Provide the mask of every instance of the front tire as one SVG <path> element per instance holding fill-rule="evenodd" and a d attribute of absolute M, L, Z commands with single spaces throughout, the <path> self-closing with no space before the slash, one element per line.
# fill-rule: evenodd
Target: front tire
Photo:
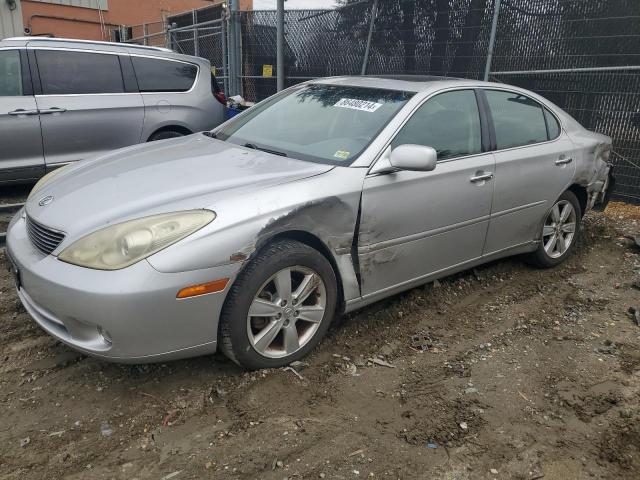
<path fill-rule="evenodd" d="M 532 256 L 533 263 L 544 268 L 554 267 L 567 259 L 574 250 L 581 222 L 582 214 L 580 204 L 574 193 L 570 191 L 565 191 L 546 214 L 542 225 L 541 240 L 537 250 Z"/>
<path fill-rule="evenodd" d="M 184 136 L 184 133 L 180 132 L 176 130 L 166 130 L 154 133 L 148 140 L 150 142 L 167 139 L 176 138 Z"/>
<path fill-rule="evenodd" d="M 252 260 L 241 273 L 230 290 L 221 314 L 219 341 L 222 352 L 237 364 L 248 369 L 275 368 L 284 366 L 307 355 L 319 342 L 326 332 L 335 314 L 337 299 L 337 282 L 332 266 L 324 256 L 314 249 L 302 243 L 291 240 L 282 240 L 269 245 Z"/>

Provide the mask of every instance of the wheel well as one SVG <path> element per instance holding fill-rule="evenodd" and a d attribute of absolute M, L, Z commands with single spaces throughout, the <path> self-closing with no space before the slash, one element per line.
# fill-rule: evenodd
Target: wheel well
<path fill-rule="evenodd" d="M 148 141 L 152 138 L 159 133 L 170 131 L 178 132 L 183 135 L 189 135 L 193 133 L 192 131 L 185 127 L 177 125 L 170 125 L 158 129 L 155 131 L 149 136 L 147 141 Z"/>
<path fill-rule="evenodd" d="M 333 270 L 336 277 L 338 297 L 337 299 L 338 311 L 344 311 L 344 299 L 343 286 L 341 276 L 333 255 L 327 246 L 319 238 L 312 234 L 304 231 L 300 231 L 296 230 L 279 233 L 268 240 L 262 247 L 266 245 L 282 239 L 287 239 L 299 241 L 301 243 L 305 244 L 321 253 L 329 262 Z"/>
<path fill-rule="evenodd" d="M 588 194 L 585 187 L 577 184 L 573 184 L 567 189 L 575 194 L 579 202 L 581 209 L 581 214 L 584 216 L 588 202 Z"/>

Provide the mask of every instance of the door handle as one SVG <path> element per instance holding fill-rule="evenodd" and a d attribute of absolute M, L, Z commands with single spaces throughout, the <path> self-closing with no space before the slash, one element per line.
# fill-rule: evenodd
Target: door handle
<path fill-rule="evenodd" d="M 52 108 L 40 110 L 39 113 L 42 114 L 48 114 L 63 113 L 67 111 L 67 110 L 63 108 L 53 107 Z"/>
<path fill-rule="evenodd" d="M 494 176 L 492 172 L 486 172 L 488 173 L 484 173 L 478 174 L 470 178 L 470 181 L 473 183 L 491 180 Z"/>
<path fill-rule="evenodd" d="M 559 166 L 571 163 L 574 160 L 570 157 L 566 158 L 561 157 L 555 161 L 555 164 Z"/>
<path fill-rule="evenodd" d="M 14 116 L 27 115 L 38 115 L 39 113 L 38 109 L 32 110 L 19 109 L 12 111 L 8 112 L 8 115 Z"/>

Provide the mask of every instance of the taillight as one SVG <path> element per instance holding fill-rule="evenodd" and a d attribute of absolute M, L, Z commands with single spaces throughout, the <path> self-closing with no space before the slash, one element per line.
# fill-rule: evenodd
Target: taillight
<path fill-rule="evenodd" d="M 214 93 L 214 96 L 221 104 L 226 106 L 227 100 L 226 101 L 226 96 L 224 92 L 221 91 L 219 92 Z"/>

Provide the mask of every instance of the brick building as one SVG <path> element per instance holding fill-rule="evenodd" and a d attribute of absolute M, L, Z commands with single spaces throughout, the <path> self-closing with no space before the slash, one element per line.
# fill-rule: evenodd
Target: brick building
<path fill-rule="evenodd" d="M 225 0 L 17 0 L 17 4 L 21 7 L 25 33 L 32 35 L 40 35 L 97 40 L 112 40 L 114 36 L 113 32 L 122 26 L 157 22 L 159 26 L 168 15 L 208 6 L 224 3 Z M 252 0 L 241 0 L 241 9 L 252 9 Z"/>

